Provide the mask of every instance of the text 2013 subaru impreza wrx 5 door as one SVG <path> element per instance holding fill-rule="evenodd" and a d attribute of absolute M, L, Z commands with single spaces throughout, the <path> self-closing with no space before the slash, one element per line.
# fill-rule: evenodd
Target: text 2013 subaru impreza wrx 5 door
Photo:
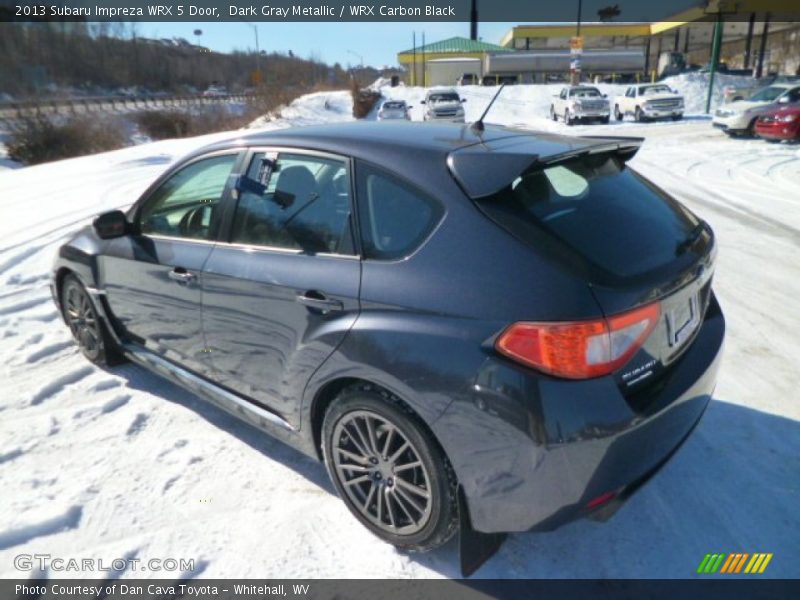
<path fill-rule="evenodd" d="M 401 123 L 334 125 L 255 134 L 196 151 L 157 180 L 127 213 L 107 212 L 61 248 L 53 270 L 53 295 L 84 354 L 96 363 L 127 357 L 190 388 L 234 414 L 324 462 L 341 497 L 358 520 L 383 539 L 406 549 L 428 549 L 444 543 L 463 522 L 479 533 L 541 530 L 618 505 L 668 459 L 699 421 L 713 391 L 724 334 L 724 320 L 711 288 L 715 254 L 714 234 L 705 223 L 627 166 L 641 140 L 564 137 L 499 128 Z"/>

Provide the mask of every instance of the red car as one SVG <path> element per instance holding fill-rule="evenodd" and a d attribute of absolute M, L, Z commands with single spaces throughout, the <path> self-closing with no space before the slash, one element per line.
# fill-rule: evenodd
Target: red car
<path fill-rule="evenodd" d="M 780 108 L 772 111 L 760 117 L 756 123 L 755 128 L 755 133 L 760 137 L 770 140 L 796 140 L 800 139 L 800 104 L 793 104 L 795 105 Z"/>

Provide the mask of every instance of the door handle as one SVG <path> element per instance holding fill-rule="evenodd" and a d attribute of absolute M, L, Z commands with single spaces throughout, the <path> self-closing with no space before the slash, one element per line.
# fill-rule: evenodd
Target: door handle
<path fill-rule="evenodd" d="M 323 294 L 314 290 L 310 290 L 296 297 L 296 301 L 310 308 L 313 308 L 321 311 L 324 313 L 334 310 L 338 311 L 343 309 L 343 303 L 338 300 L 328 298 Z"/>
<path fill-rule="evenodd" d="M 188 271 L 182 267 L 176 267 L 167 273 L 170 280 L 176 281 L 180 283 L 188 283 L 192 282 L 198 278 L 195 274 Z"/>

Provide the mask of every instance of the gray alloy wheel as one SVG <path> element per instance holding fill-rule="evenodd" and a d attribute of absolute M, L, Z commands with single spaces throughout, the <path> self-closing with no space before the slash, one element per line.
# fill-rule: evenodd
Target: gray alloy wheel
<path fill-rule="evenodd" d="M 419 532 L 426 526 L 431 514 L 431 495 L 430 476 L 415 446 L 398 427 L 377 413 L 362 410 L 349 413 L 338 421 L 334 429 L 334 439 L 333 460 L 335 472 L 350 501 L 364 517 L 378 527 L 399 535 L 407 535 Z"/>
<path fill-rule="evenodd" d="M 66 321 L 75 340 L 86 357 L 93 361 L 97 361 L 103 351 L 102 332 L 99 320 L 88 294 L 76 279 L 72 278 L 65 285 L 63 291 L 63 308 Z"/>
<path fill-rule="evenodd" d="M 64 319 L 81 351 L 90 361 L 96 364 L 112 366 L 125 361 L 124 357 L 108 334 L 102 321 L 89 294 L 75 275 L 70 274 L 65 277 L 61 286 L 61 305 Z"/>
<path fill-rule="evenodd" d="M 322 446 L 326 467 L 339 495 L 352 514 L 376 536 L 406 551 L 426 551 L 445 544 L 458 529 L 457 481 L 449 462 L 435 439 L 420 418 L 397 398 L 384 390 L 365 383 L 344 388 L 333 401 L 326 412 L 322 426 Z"/>

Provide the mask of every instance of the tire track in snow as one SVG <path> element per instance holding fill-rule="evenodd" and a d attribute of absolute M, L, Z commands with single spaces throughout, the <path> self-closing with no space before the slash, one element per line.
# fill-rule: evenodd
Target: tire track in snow
<path fill-rule="evenodd" d="M 62 514 L 38 523 L 32 524 L 18 529 L 0 532 L 0 550 L 23 544 L 37 538 L 56 534 L 68 530 L 76 529 L 80 522 L 83 510 L 83 507 L 78 505 L 71 507 Z"/>
<path fill-rule="evenodd" d="M 48 400 L 57 394 L 65 387 L 76 383 L 89 376 L 94 372 L 94 368 L 90 366 L 85 366 L 57 377 L 34 394 L 30 401 L 31 406 L 39 405 Z"/>

